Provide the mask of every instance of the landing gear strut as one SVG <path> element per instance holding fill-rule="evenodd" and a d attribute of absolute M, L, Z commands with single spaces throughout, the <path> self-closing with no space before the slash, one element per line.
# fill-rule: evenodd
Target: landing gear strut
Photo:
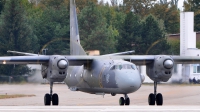
<path fill-rule="evenodd" d="M 152 93 L 149 94 L 148 101 L 149 105 L 155 105 L 155 101 L 157 105 L 162 105 L 163 103 L 163 98 L 161 93 L 158 93 L 157 95 L 157 82 L 154 82 L 154 94 Z"/>
<path fill-rule="evenodd" d="M 125 105 L 129 105 L 130 104 L 130 100 L 127 94 L 124 94 L 124 97 L 120 97 L 119 101 L 119 105 L 122 105 L 120 106 Z"/>
<path fill-rule="evenodd" d="M 48 93 L 45 94 L 44 99 L 44 105 L 46 106 L 51 105 L 51 101 L 52 101 L 52 105 L 58 105 L 59 103 L 59 98 L 57 94 L 55 92 L 52 96 L 53 90 L 52 92 L 53 86 L 53 82 L 50 82 L 50 94 Z"/>

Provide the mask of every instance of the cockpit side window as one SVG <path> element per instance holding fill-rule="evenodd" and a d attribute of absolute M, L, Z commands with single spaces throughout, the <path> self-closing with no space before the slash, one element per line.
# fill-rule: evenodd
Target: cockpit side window
<path fill-rule="evenodd" d="M 123 69 L 127 69 L 127 64 L 124 64 L 123 67 Z"/>
<path fill-rule="evenodd" d="M 112 70 L 116 69 L 115 68 L 115 66 L 113 66 L 109 69 Z"/>
<path fill-rule="evenodd" d="M 134 65 L 131 65 L 131 68 L 135 70 L 136 69 Z"/>
<path fill-rule="evenodd" d="M 131 65 L 127 65 L 127 69 L 132 69 Z"/>
<path fill-rule="evenodd" d="M 115 65 L 115 69 L 119 69 L 119 65 Z"/>
<path fill-rule="evenodd" d="M 120 70 L 124 67 L 122 65 L 118 65 Z"/>
<path fill-rule="evenodd" d="M 117 69 L 121 70 L 123 68 L 122 65 L 115 65 L 111 67 L 110 70 L 114 70 Z"/>
<path fill-rule="evenodd" d="M 121 69 L 123 68 L 119 65 L 115 65 L 111 67 L 110 70 Z"/>

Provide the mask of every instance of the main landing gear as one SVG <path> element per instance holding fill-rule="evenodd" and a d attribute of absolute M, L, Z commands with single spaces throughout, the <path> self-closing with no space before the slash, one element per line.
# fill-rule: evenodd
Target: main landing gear
<path fill-rule="evenodd" d="M 155 105 L 155 101 L 157 105 L 162 105 L 163 103 L 163 98 L 161 93 L 156 94 L 158 93 L 156 93 L 157 91 L 156 92 L 157 88 L 157 82 L 154 82 L 154 94 L 152 93 L 149 94 L 148 101 L 149 105 Z"/>
<path fill-rule="evenodd" d="M 46 106 L 51 105 L 51 101 L 52 101 L 52 105 L 58 105 L 59 103 L 59 98 L 57 94 L 55 93 L 52 95 L 53 90 L 52 92 L 53 84 L 53 82 L 50 82 L 50 94 L 48 93 L 45 94 L 44 99 L 44 105 Z"/>
<path fill-rule="evenodd" d="M 119 101 L 119 105 L 122 105 L 120 106 L 125 105 L 129 105 L 130 104 L 130 100 L 127 94 L 124 94 L 124 97 L 120 97 Z"/>

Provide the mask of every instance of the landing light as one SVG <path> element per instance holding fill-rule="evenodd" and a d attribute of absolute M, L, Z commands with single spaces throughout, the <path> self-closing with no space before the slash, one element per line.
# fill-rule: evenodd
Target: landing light
<path fill-rule="evenodd" d="M 6 61 L 3 61 L 3 64 L 6 64 Z"/>

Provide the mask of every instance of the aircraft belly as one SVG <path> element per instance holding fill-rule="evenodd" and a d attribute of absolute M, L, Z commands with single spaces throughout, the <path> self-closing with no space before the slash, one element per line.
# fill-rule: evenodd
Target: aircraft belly
<path fill-rule="evenodd" d="M 124 91 L 119 88 L 78 88 L 78 90 L 84 92 L 93 94 L 100 93 L 104 93 L 108 94 L 113 93 L 120 94 L 124 94 Z"/>

